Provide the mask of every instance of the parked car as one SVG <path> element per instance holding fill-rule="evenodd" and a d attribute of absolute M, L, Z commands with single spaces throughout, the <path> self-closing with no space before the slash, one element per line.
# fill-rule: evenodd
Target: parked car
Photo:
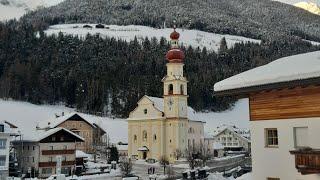
<path fill-rule="evenodd" d="M 66 176 L 64 174 L 61 174 L 57 175 L 52 175 L 48 178 L 46 179 L 49 180 L 66 180 Z"/>

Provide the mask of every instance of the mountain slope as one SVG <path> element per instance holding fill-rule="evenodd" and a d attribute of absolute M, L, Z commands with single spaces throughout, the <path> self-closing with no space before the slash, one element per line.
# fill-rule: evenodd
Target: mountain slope
<path fill-rule="evenodd" d="M 39 7 L 49 7 L 57 4 L 65 0 L 0 0 L 0 21 L 7 20 L 15 18 L 18 19 L 22 16 L 29 11 L 37 9 Z"/>
<path fill-rule="evenodd" d="M 171 26 L 174 19 L 177 19 L 178 27 L 183 27 L 202 30 L 209 32 L 216 32 L 226 34 L 231 34 L 260 39 L 261 37 L 274 39 L 286 35 L 296 35 L 302 37 L 307 37 L 311 40 L 316 40 L 320 39 L 320 17 L 290 5 L 268 0 L 235 0 L 231 1 L 209 0 L 200 0 L 196 1 L 192 0 L 164 0 L 162 1 L 154 0 L 67 0 L 57 6 L 44 9 L 29 14 L 25 19 L 35 23 L 43 19 L 50 24 L 79 22 L 80 23 L 103 23 L 108 24 L 127 25 L 131 24 L 152 26 L 153 27 L 162 27 L 164 22 Z"/>
<path fill-rule="evenodd" d="M 310 2 L 300 2 L 293 5 L 300 8 L 301 8 L 314 14 L 319 15 L 320 15 L 320 8 L 317 4 Z"/>

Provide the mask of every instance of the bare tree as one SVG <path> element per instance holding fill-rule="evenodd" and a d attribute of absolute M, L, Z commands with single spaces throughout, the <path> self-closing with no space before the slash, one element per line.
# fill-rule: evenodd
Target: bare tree
<path fill-rule="evenodd" d="M 201 142 L 199 149 L 199 158 L 201 161 L 202 167 L 206 166 L 206 162 L 209 160 L 212 155 L 208 149 L 208 146 L 206 144 L 202 143 Z"/>
<path fill-rule="evenodd" d="M 180 160 L 178 159 L 181 158 L 183 154 L 181 150 L 180 149 L 176 149 L 174 153 L 174 155 L 176 158 L 176 160 Z"/>
<path fill-rule="evenodd" d="M 164 175 L 166 171 L 166 166 L 169 165 L 169 162 L 166 156 L 163 155 L 163 157 L 162 155 L 159 161 L 159 163 L 163 166 L 164 170 Z"/>
<path fill-rule="evenodd" d="M 199 163 L 198 162 L 199 155 L 198 151 L 194 148 L 188 148 L 186 151 L 186 157 L 189 164 L 189 166 L 192 170 L 196 167 L 197 167 Z"/>
<path fill-rule="evenodd" d="M 131 159 L 129 158 L 124 158 L 119 165 L 119 166 L 121 170 L 123 178 L 124 177 L 128 177 L 131 173 L 133 164 L 132 163 Z"/>

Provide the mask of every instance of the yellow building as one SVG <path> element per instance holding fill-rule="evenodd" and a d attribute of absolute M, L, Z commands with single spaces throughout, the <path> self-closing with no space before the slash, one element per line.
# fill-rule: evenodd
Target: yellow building
<path fill-rule="evenodd" d="M 166 56 L 168 61 L 167 65 L 167 74 L 162 80 L 164 87 L 163 98 L 145 96 L 140 99 L 136 108 L 129 114 L 128 123 L 128 156 L 140 159 L 153 159 L 158 160 L 164 155 L 170 162 L 174 162 L 175 158 L 175 154 L 177 150 L 183 152 L 189 147 L 195 147 L 201 143 L 203 143 L 204 137 L 204 123 L 200 121 L 197 121 L 194 110 L 187 105 L 188 94 L 187 93 L 187 80 L 184 76 L 183 71 L 184 61 L 183 63 L 184 54 L 178 45 L 179 33 L 175 31 L 170 34 L 171 42 L 171 47 Z"/>

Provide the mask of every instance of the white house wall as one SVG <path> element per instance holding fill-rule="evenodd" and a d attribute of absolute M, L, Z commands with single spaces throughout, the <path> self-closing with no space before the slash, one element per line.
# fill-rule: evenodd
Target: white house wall
<path fill-rule="evenodd" d="M 316 149 L 320 149 L 320 118 L 304 118 L 300 119 L 289 119 L 277 120 L 255 121 L 250 121 L 252 140 L 252 154 L 253 176 L 252 180 L 266 180 L 267 177 L 279 178 L 282 180 L 320 180 L 320 175 L 315 174 L 311 175 L 301 175 L 295 167 L 295 157 L 289 153 L 290 150 L 294 150 L 294 127 L 308 127 L 308 142 L 310 147 Z M 278 132 L 278 138 L 279 148 L 265 148 L 265 128 L 277 128 Z"/>

